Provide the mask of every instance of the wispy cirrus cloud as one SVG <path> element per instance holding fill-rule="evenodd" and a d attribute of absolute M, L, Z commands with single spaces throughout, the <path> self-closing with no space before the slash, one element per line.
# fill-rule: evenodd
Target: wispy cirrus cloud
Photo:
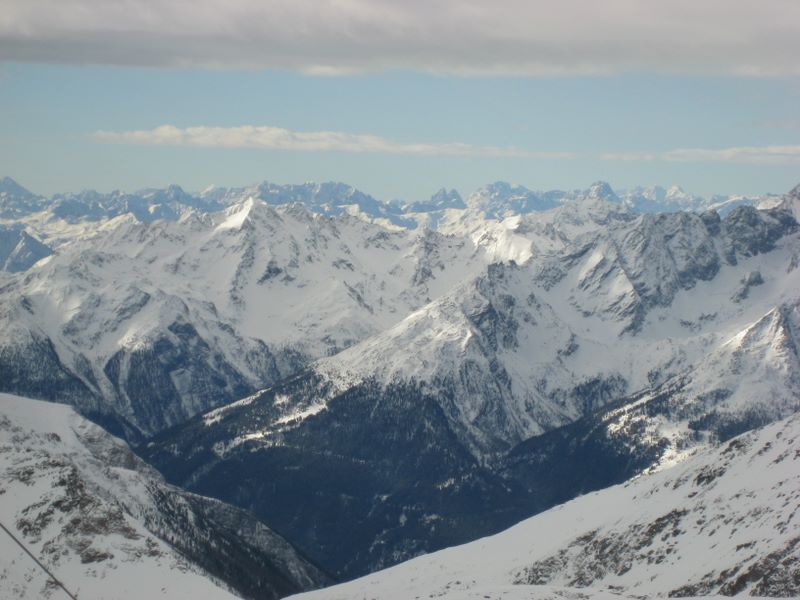
<path fill-rule="evenodd" d="M 506 146 L 476 145 L 458 142 L 438 143 L 418 142 L 410 143 L 393 141 L 376 135 L 339 132 L 334 131 L 300 132 L 269 126 L 208 127 L 204 126 L 181 128 L 170 125 L 164 125 L 148 130 L 122 131 L 98 131 L 92 134 L 93 139 L 102 142 L 147 145 L 190 146 L 228 148 L 254 148 L 299 151 L 370 153 L 431 156 L 462 156 L 536 158 L 575 158 L 575 154 L 563 152 L 537 152 Z"/>
<path fill-rule="evenodd" d="M 766 146 L 740 146 L 718 149 L 690 148 L 676 149 L 660 153 L 607 153 L 599 155 L 601 159 L 611 161 L 653 161 L 686 162 L 730 163 L 764 165 L 800 165 L 800 145 L 770 145 Z"/>
<path fill-rule="evenodd" d="M 800 1 L 786 0 L 733 1 L 729 0 L 559 0 L 326 0 L 0 0 L 0 60 L 55 63 L 227 68 L 281 68 L 326 75 L 393 69 L 460 74 L 503 75 L 576 75 L 639 72 L 798 76 L 800 69 Z"/>
<path fill-rule="evenodd" d="M 100 142 L 123 144 L 225 148 L 243 148 L 319 152 L 375 153 L 399 155 L 552 159 L 594 158 L 606 161 L 648 161 L 730 163 L 765 165 L 789 165 L 800 164 L 800 145 L 739 146 L 719 149 L 695 148 L 682 148 L 659 152 L 609 152 L 591 155 L 572 152 L 524 149 L 512 146 L 478 145 L 460 142 L 398 142 L 373 134 L 330 131 L 302 132 L 278 127 L 245 125 L 234 127 L 199 126 L 182 128 L 170 125 L 163 125 L 152 129 L 124 131 L 97 131 L 90 136 Z"/>

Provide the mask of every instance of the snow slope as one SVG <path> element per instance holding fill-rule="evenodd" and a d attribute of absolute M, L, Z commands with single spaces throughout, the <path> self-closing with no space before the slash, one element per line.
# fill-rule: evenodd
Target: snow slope
<path fill-rule="evenodd" d="M 416 598 L 530 597 L 566 594 L 543 586 L 566 587 L 595 598 L 614 593 L 638 597 L 667 596 L 743 595 L 785 597 L 800 595 L 800 451 L 800 417 L 792 417 L 739 437 L 717 448 L 691 454 L 682 464 L 655 474 L 642 476 L 622 485 L 586 495 L 531 518 L 499 534 L 419 558 L 348 583 L 295 597 L 306 600 L 372 598 L 384 600 Z"/>
<path fill-rule="evenodd" d="M 0 512 L 2 523 L 34 553 L 73 594 L 81 598 L 127 599 L 160 597 L 226 599 L 241 595 L 252 598 L 272 598 L 323 584 L 328 579 L 299 556 L 289 544 L 247 513 L 213 500 L 188 494 L 165 484 L 157 473 L 134 456 L 125 444 L 74 413 L 70 407 L 0 394 Z M 61 597 L 41 570 L 5 533 L 0 531 L 0 596 L 7 598 Z"/>

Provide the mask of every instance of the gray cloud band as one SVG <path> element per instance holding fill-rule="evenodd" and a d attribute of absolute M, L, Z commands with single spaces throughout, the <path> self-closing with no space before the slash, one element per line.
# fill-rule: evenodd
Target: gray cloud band
<path fill-rule="evenodd" d="M 540 0 L 330 0 L 326 2 L 267 0 L 0 0 L 0 60 L 154 66 L 282 68 L 327 75 L 388 69 L 405 69 L 458 74 L 519 75 L 602 74 L 641 70 L 674 73 L 716 73 L 754 75 L 800 75 L 800 3 L 775 0 L 732 2 L 725 0 L 646 2 L 627 0 L 563 0 L 558 3 Z"/>

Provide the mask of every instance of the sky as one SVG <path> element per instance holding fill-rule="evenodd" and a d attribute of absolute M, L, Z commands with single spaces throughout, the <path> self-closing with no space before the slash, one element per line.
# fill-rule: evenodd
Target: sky
<path fill-rule="evenodd" d="M 678 185 L 702 195 L 781 193 L 800 182 L 800 3 L 793 0 L 670 0 L 615 0 L 544 2 L 540 0 L 224 0 L 0 0 L 0 171 L 37 193 L 158 187 L 176 183 L 191 191 L 212 185 L 239 186 L 265 180 L 281 183 L 340 180 L 382 199 L 420 200 L 444 186 L 466 194 L 491 181 L 505 180 L 536 189 L 578 189 L 602 179 L 618 189 L 641 185 Z"/>

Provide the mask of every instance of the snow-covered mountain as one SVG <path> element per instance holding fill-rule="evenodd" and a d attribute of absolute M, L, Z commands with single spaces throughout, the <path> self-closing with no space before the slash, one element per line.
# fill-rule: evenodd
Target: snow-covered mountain
<path fill-rule="evenodd" d="M 228 205 L 217 202 L 212 198 L 192 195 L 184 191 L 180 186 L 172 185 L 164 189 L 145 189 L 132 194 L 116 191 L 106 194 L 101 194 L 94 191 L 86 191 L 75 194 L 58 194 L 53 197 L 48 211 L 54 218 L 73 223 L 83 221 L 98 221 L 132 213 L 139 221 L 152 221 L 160 219 L 175 220 L 191 209 L 207 212 L 220 210 Z"/>
<path fill-rule="evenodd" d="M 248 198 L 257 199 L 274 206 L 300 203 L 313 213 L 328 216 L 336 216 L 346 213 L 354 213 L 362 215 L 368 219 L 374 219 L 402 227 L 413 227 L 416 222 L 403 216 L 404 211 L 398 203 L 383 202 L 344 183 L 330 182 L 320 184 L 310 183 L 295 185 L 279 185 L 268 182 L 263 182 L 257 185 L 241 188 L 209 188 L 200 194 L 201 198 L 212 199 L 218 203 L 229 206 Z"/>
<path fill-rule="evenodd" d="M 429 199 L 403 203 L 399 201 L 383 202 L 347 184 L 333 182 L 280 185 L 268 182 L 237 188 L 210 187 L 198 193 L 188 193 L 175 184 L 163 189 L 144 189 L 132 193 L 117 191 L 102 193 L 90 190 L 81 192 L 56 194 L 49 198 L 32 193 L 6 176 L 0 183 L 0 223 L 25 224 L 34 236 L 53 246 L 92 234 L 97 223 L 128 214 L 140 221 L 177 220 L 189 212 L 216 212 L 250 199 L 260 200 L 272 206 L 300 203 L 313 213 L 331 217 L 347 213 L 392 228 L 426 227 L 435 230 L 453 221 L 492 220 L 544 211 L 586 198 L 601 199 L 616 203 L 634 213 L 717 210 L 723 216 L 738 206 L 754 205 L 777 198 L 773 196 L 759 197 L 715 195 L 707 199 L 686 192 L 676 186 L 665 189 L 660 187 L 638 188 L 617 193 L 606 182 L 597 182 L 585 190 L 559 191 L 534 191 L 519 185 L 499 181 L 483 187 L 473 193 L 464 201 L 456 190 L 441 189 Z"/>
<path fill-rule="evenodd" d="M 128 435 L 150 434 L 224 402 L 235 400 L 293 373 L 313 359 L 332 354 L 382 330 L 483 268 L 488 260 L 469 241 L 429 231 L 391 231 L 346 214 L 331 219 L 308 211 L 300 203 L 275 207 L 250 198 L 217 213 L 189 212 L 176 221 L 141 222 L 129 214 L 106 222 L 87 239 L 77 239 L 62 247 L 46 262 L 9 281 L 0 290 L 3 299 L 0 314 L 0 384 L 5 391 L 73 403 L 85 412 L 115 421 L 117 430 Z"/>
<path fill-rule="evenodd" d="M 7 176 L 0 179 L 0 219 L 17 219 L 45 209 L 48 203 L 46 199 L 40 196 L 35 195 Z"/>
<path fill-rule="evenodd" d="M 791 268 L 797 252 L 797 225 L 792 216 L 783 210 L 761 211 L 742 207 L 723 221 L 713 214 L 682 214 L 605 219 L 603 230 L 587 218 L 593 227 L 586 233 L 570 233 L 563 248 L 551 254 L 537 254 L 524 264 L 491 264 L 485 272 L 461 284 L 384 331 L 313 365 L 314 375 L 335 393 L 374 379 L 384 385 L 399 381 L 426 383 L 429 391 L 452 390 L 459 404 L 442 407 L 467 446 L 480 455 L 504 449 L 552 427 L 565 424 L 603 403 L 603 396 L 593 389 L 594 405 L 586 407 L 581 385 L 607 386 L 606 400 L 655 385 L 689 368 L 715 348 L 727 348 L 727 336 L 738 335 L 783 302 L 796 303 L 800 280 L 797 270 Z M 600 208 L 588 204 L 584 213 L 596 219 Z M 314 402 L 324 407 L 324 394 L 313 393 Z M 536 246 L 536 231 L 530 245 Z"/>
<path fill-rule="evenodd" d="M 454 189 L 447 190 L 446 188 L 442 188 L 427 200 L 417 201 L 403 206 L 403 211 L 409 213 L 422 213 L 438 211 L 449 209 L 463 209 L 467 207 L 458 191 Z"/>
<path fill-rule="evenodd" d="M 30 235 L 22 227 L 6 226 L 0 225 L 0 271 L 13 272 L 25 271 L 42 259 L 52 254 L 52 250 Z"/>
<path fill-rule="evenodd" d="M 246 400 L 208 414 L 153 440 L 141 452 L 178 484 L 246 506 L 270 521 L 285 523 L 292 539 L 329 569 L 347 577 L 492 531 L 591 489 L 598 489 L 677 460 L 687 451 L 782 417 L 800 409 L 798 226 L 787 205 L 763 211 L 741 206 L 722 220 L 715 212 L 636 216 L 597 195 L 547 212 L 542 222 L 516 217 L 507 231 L 529 244 L 525 263 L 497 263 L 378 334 L 310 366 L 304 372 Z M 252 485 L 255 472 L 268 473 L 277 487 Z M 359 536 L 345 535 L 343 525 L 358 521 Z M 339 516 L 334 523 L 324 519 L 332 511 Z"/>
<path fill-rule="evenodd" d="M 367 220 L 375 220 L 397 227 L 416 227 L 416 221 L 404 215 L 405 211 L 398 202 L 382 202 L 346 184 L 331 182 L 319 184 L 279 185 L 268 182 L 242 188 L 219 188 L 213 186 L 193 195 L 175 184 L 163 189 L 148 188 L 131 193 L 116 190 L 106 194 L 90 190 L 75 193 L 60 193 L 48 198 L 34 194 L 21 186 L 9 177 L 0 180 L 0 222 L 23 222 L 43 237 L 53 237 L 61 242 L 69 239 L 61 235 L 65 229 L 75 236 L 80 224 L 94 224 L 125 215 L 133 215 L 138 221 L 147 222 L 164 219 L 174 221 L 193 211 L 201 213 L 216 212 L 250 199 L 262 201 L 272 206 L 302 204 L 313 213 L 328 216 L 335 216 L 347 213 L 356 214 Z"/>
<path fill-rule="evenodd" d="M 689 211 L 703 210 L 705 203 L 705 199 L 686 192 L 680 186 L 672 186 L 665 188 L 658 186 L 648 188 L 638 187 L 623 194 L 622 201 L 625 205 L 637 212 L 649 213 L 664 212 L 674 212 L 678 210 Z"/>
<path fill-rule="evenodd" d="M 678 186 L 672 186 L 667 189 L 658 186 L 646 188 L 641 187 L 615 192 L 607 182 L 598 181 L 585 190 L 563 191 L 559 190 L 535 191 L 520 185 L 513 185 L 506 182 L 498 182 L 482 187 L 467 198 L 464 205 L 442 203 L 441 198 L 442 190 L 427 203 L 414 203 L 406 207 L 407 212 L 433 212 L 456 208 L 466 208 L 466 213 L 478 214 L 484 219 L 501 220 L 508 217 L 546 211 L 557 207 L 584 200 L 602 200 L 619 205 L 636 214 L 663 213 L 682 211 L 701 212 L 705 210 L 717 210 L 723 217 L 737 206 L 756 206 L 763 198 L 738 195 L 715 195 L 708 199 L 686 192 Z"/>
<path fill-rule="evenodd" d="M 375 598 L 386 600 L 413 598 L 602 598 L 611 595 L 624 598 L 718 596 L 797 597 L 800 593 L 800 539 L 796 513 L 800 502 L 800 419 L 797 415 L 733 439 L 716 449 L 693 452 L 681 464 L 654 474 L 641 476 L 627 483 L 584 496 L 540 514 L 494 536 L 418 558 L 349 583 L 297 596 L 297 600 Z"/>
<path fill-rule="evenodd" d="M 800 192 L 734 208 L 722 216 L 678 189 L 619 193 L 600 181 L 584 191 L 536 193 L 519 186 L 491 184 L 466 199 L 442 189 L 428 204 L 385 204 L 341 184 L 210 189 L 195 197 L 176 188 L 144 192 L 115 204 L 103 196 L 76 202 L 99 207 L 95 215 L 71 210 L 57 216 L 50 205 L 13 221 L 41 235 L 55 253 L 20 273 L 0 273 L 0 390 L 72 404 L 93 420 L 141 445 L 137 450 L 175 483 L 255 512 L 331 573 L 348 578 L 499 530 L 555 504 L 681 460 L 688 452 L 784 417 L 800 408 L 798 365 L 800 231 L 797 222 Z M 669 214 L 643 208 L 648 203 L 692 209 Z"/>
<path fill-rule="evenodd" d="M 329 583 L 329 578 L 295 552 L 293 547 L 248 513 L 215 500 L 190 494 L 164 483 L 159 474 L 136 457 L 126 445 L 66 407 L 0 393 L 0 512 L 2 523 L 72 594 L 80 598 L 131 599 L 158 597 L 231 599 L 235 597 L 273 599 Z M 0 596 L 7 598 L 60 597 L 53 581 L 4 531 L 0 531 Z"/>

